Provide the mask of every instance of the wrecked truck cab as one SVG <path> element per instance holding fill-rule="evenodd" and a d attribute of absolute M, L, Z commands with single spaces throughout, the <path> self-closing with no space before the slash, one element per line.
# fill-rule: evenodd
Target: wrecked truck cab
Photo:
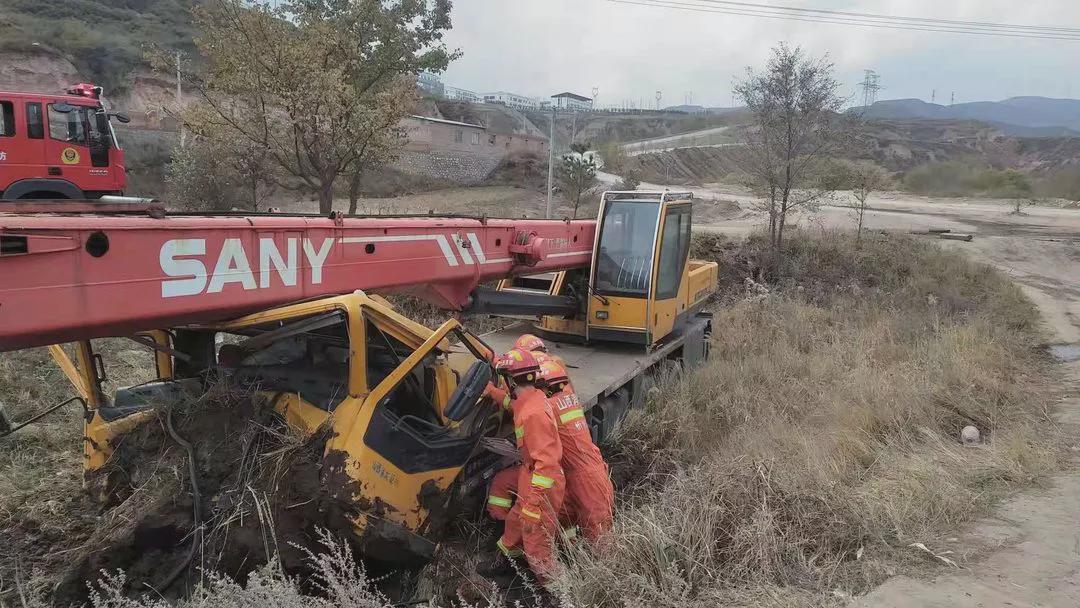
<path fill-rule="evenodd" d="M 481 402 L 482 389 L 490 377 L 491 349 L 452 320 L 433 331 L 398 314 L 386 300 L 358 293 L 281 307 L 220 324 L 176 328 L 138 340 L 157 351 L 158 379 L 141 388 L 122 389 L 113 403 L 103 397 L 87 427 L 87 471 L 101 468 L 108 460 L 114 440 L 154 415 L 153 411 L 181 385 L 189 392 L 194 379 L 204 391 L 238 389 L 256 395 L 266 407 L 273 407 L 295 432 L 310 438 L 325 432 L 326 444 L 321 473 L 327 525 L 350 536 L 355 546 L 371 558 L 400 565 L 424 562 L 432 556 L 439 531 L 452 512 L 465 467 L 479 454 L 481 438 L 507 433 L 499 408 Z M 79 382 L 100 387 L 99 367 L 87 342 L 85 356 L 75 368 L 92 370 Z M 121 417 L 101 414 L 113 411 L 127 412 Z M 139 397 L 148 397 L 140 408 Z"/>

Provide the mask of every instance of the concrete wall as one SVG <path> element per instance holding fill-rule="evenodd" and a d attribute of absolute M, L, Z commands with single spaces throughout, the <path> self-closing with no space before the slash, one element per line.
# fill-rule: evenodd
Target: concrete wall
<path fill-rule="evenodd" d="M 468 184 L 480 182 L 493 172 L 508 154 L 530 152 L 542 156 L 547 154 L 547 141 L 535 136 L 491 134 L 484 127 L 443 121 L 408 118 L 401 124 L 409 140 L 394 167 L 402 171 Z"/>

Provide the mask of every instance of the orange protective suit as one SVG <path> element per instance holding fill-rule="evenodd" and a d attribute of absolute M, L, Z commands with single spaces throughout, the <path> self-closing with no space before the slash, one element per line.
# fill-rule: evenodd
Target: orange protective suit
<path fill-rule="evenodd" d="M 588 542 L 595 543 L 611 528 L 613 518 L 614 490 L 610 480 L 607 465 L 593 439 L 579 400 L 570 383 L 566 382 L 549 400 L 555 412 L 563 452 L 561 463 L 563 467 L 567 485 L 565 509 Z"/>
<path fill-rule="evenodd" d="M 516 499 L 518 478 L 520 474 L 518 466 L 511 466 L 500 471 L 493 477 L 490 486 L 486 508 L 489 515 L 497 521 L 505 521 Z"/>
<path fill-rule="evenodd" d="M 562 451 L 554 413 L 544 393 L 533 386 L 518 386 L 510 403 L 515 429 L 516 440 L 522 459 L 522 466 L 517 468 L 519 494 L 507 518 L 503 536 L 498 543 L 500 550 L 509 557 L 517 557 L 523 553 L 531 568 L 542 584 L 555 569 L 554 541 L 559 528 L 558 515 L 563 505 L 566 487 L 561 463 Z M 489 386 L 487 393 L 498 402 L 504 402 L 508 396 L 504 389 Z"/>
<path fill-rule="evenodd" d="M 586 540 L 594 544 L 612 527 L 614 491 L 608 475 L 608 468 L 592 438 L 579 401 L 570 382 L 564 381 L 558 391 L 548 399 L 556 416 L 562 455 L 561 462 L 566 480 L 566 494 L 560 518 L 567 534 L 572 534 L 572 526 L 578 526 Z M 495 520 L 505 520 L 516 495 L 516 484 L 519 474 L 517 466 L 499 472 L 492 480 L 487 510 Z M 551 366 L 552 359 L 540 357 L 540 353 L 534 353 L 541 361 L 543 370 Z M 564 367 L 559 375 L 565 377 Z"/>

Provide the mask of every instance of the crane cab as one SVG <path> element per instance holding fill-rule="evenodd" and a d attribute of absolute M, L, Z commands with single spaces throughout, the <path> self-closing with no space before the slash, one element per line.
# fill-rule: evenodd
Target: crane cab
<path fill-rule="evenodd" d="M 693 203 L 693 193 L 631 191 L 604 193 L 599 212 L 598 233 L 589 270 L 569 272 L 543 283 L 551 288 L 550 295 L 576 295 L 581 303 L 578 314 L 571 318 L 544 316 L 536 326 L 539 331 L 557 339 L 628 343 L 652 347 L 680 329 L 690 317 L 702 308 L 708 295 L 715 289 L 718 271 L 717 263 L 689 260 Z"/>

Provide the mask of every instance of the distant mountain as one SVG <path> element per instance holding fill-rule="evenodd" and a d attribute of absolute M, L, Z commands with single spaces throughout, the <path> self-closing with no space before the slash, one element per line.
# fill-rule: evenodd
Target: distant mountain
<path fill-rule="evenodd" d="M 940 120 L 973 120 L 988 123 L 999 127 L 1009 135 L 1029 137 L 1080 136 L 1080 100 L 1033 97 L 1015 97 L 998 102 L 977 102 L 948 105 L 932 104 L 916 99 L 878 101 L 868 108 L 862 107 L 853 108 L 850 112 L 857 113 L 865 112 L 866 118 L 894 120 L 917 119 Z"/>

